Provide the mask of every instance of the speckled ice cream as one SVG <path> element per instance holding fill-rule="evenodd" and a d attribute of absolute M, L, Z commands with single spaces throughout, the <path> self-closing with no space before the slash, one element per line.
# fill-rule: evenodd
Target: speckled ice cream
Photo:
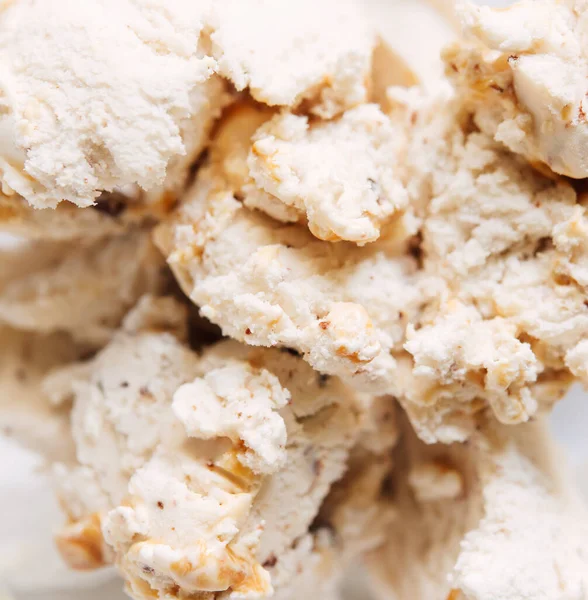
<path fill-rule="evenodd" d="M 254 110 L 245 107 L 230 115 L 221 128 L 210 152 L 210 164 L 201 170 L 194 186 L 171 221 L 158 228 L 156 239 L 180 283 L 205 316 L 222 327 L 225 334 L 253 345 L 285 345 L 299 350 L 316 370 L 356 380 L 361 386 L 384 391 L 392 389 L 395 361 L 389 350 L 400 347 L 405 324 L 423 299 L 415 281 L 416 262 L 403 251 L 414 219 L 401 215 L 391 223 L 380 241 L 362 248 L 346 243 L 335 244 L 315 239 L 305 224 L 283 224 L 247 207 L 248 191 L 247 141 L 255 130 Z M 223 141 L 245 139 L 229 148 Z M 248 131 L 244 124 L 254 124 Z"/>
<path fill-rule="evenodd" d="M 246 205 L 263 210 L 276 219 L 296 222 L 306 217 L 311 232 L 320 239 L 330 241 L 349 240 L 363 245 L 378 238 L 382 226 L 407 207 L 408 195 L 396 171 L 401 169 L 401 156 L 404 145 L 404 133 L 401 129 L 396 131 L 389 120 L 376 105 L 365 105 L 345 112 L 337 121 L 309 124 L 308 118 L 289 114 L 280 114 L 259 128 L 254 134 L 248 160 L 249 174 L 253 181 L 246 189 Z"/>
<path fill-rule="evenodd" d="M 45 380 L 45 391 L 55 402 L 73 396 L 72 426 L 78 464 L 55 467 L 60 497 L 72 521 L 58 536 L 58 545 L 71 565 L 88 569 L 114 560 L 126 579 L 129 593 L 135 598 L 226 591 L 232 598 L 247 593 L 260 598 L 271 591 L 274 569 L 280 586 L 293 585 L 293 575 L 281 561 L 291 548 L 305 543 L 298 538 L 305 535 L 332 483 L 343 475 L 351 446 L 357 441 L 368 404 L 335 379 L 322 379 L 298 358 L 278 351 L 254 350 L 230 342 L 211 348 L 200 358 L 181 342 L 181 331 L 164 332 L 167 315 L 177 315 L 178 307 L 171 299 L 143 299 L 114 340 L 92 361 L 55 372 Z"/>
<path fill-rule="evenodd" d="M 587 521 L 543 426 L 544 416 L 574 379 L 588 382 L 588 240 L 583 157 L 584 5 L 580 0 L 525 0 L 503 13 L 462 6 L 467 39 L 458 39 L 451 16 L 433 32 L 425 0 L 412 2 L 404 20 L 399 2 L 373 12 L 399 17 L 376 38 L 352 1 L 222 0 L 97 0 L 75 4 L 62 0 L 0 2 L 0 229 L 20 237 L 0 252 L 1 424 L 22 443 L 45 453 L 67 520 L 55 538 L 66 563 L 79 570 L 115 565 L 136 600 L 338 599 L 340 578 L 366 556 L 372 585 L 383 598 L 469 600 L 582 600 L 587 594 Z M 453 45 L 441 57 L 421 59 L 444 38 Z"/>
<path fill-rule="evenodd" d="M 282 224 L 251 209 L 260 205 L 268 212 L 281 205 L 274 196 L 270 210 L 258 200 L 272 197 L 258 187 L 252 172 L 259 168 L 258 158 L 247 157 L 248 140 L 264 135 L 266 115 L 244 105 L 228 115 L 211 148 L 210 159 L 172 220 L 159 228 L 156 237 L 179 281 L 206 317 L 219 324 L 226 334 L 253 345 L 284 345 L 298 349 L 316 370 L 341 376 L 356 387 L 395 394 L 409 413 L 420 436 L 429 441 L 464 441 L 475 428 L 476 415 L 489 404 L 500 421 L 512 424 L 528 420 L 543 402 L 552 403 L 564 392 L 571 373 L 581 376 L 586 295 L 584 291 L 584 208 L 576 202 L 577 192 L 569 183 L 541 175 L 486 134 L 468 130 L 468 113 L 457 100 L 395 92 L 392 125 L 407 139 L 402 177 L 410 208 L 390 220 L 379 239 L 363 248 L 341 242 L 336 244 L 312 239 L 306 223 Z M 336 203 L 331 214 L 344 217 L 345 207 Z M 306 177 L 315 182 L 315 166 L 307 164 Z M 230 147 L 225 140 L 243 140 Z"/>

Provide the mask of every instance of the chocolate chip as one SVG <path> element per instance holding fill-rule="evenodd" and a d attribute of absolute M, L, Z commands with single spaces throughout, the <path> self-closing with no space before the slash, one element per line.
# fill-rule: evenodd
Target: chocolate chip
<path fill-rule="evenodd" d="M 419 268 L 421 268 L 423 263 L 423 255 L 422 244 L 423 240 L 422 235 L 420 232 L 417 235 L 413 236 L 408 245 L 408 251 L 411 256 L 415 259 Z"/>
<path fill-rule="evenodd" d="M 278 560 L 276 556 L 272 553 L 268 558 L 263 564 L 262 566 L 265 568 L 269 568 L 273 567 L 277 564 Z"/>

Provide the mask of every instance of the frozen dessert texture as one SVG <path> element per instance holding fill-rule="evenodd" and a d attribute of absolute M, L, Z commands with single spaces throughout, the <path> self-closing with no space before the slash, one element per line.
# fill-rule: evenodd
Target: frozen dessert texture
<path fill-rule="evenodd" d="M 0 332 L 0 432 L 10 438 L 51 460 L 70 460 L 74 450 L 69 423 L 69 412 L 66 406 L 52 405 L 44 396 L 42 387 L 44 378 L 51 370 L 65 365 L 80 358 L 86 349 L 73 342 L 70 337 L 63 333 L 46 335 L 19 331 L 2 325 Z"/>
<path fill-rule="evenodd" d="M 465 39 L 423 1 L 375 7 L 371 13 L 399 18 L 377 38 L 352 1 L 271 0 L 96 0 L 85 2 L 18 0 L 0 7 L 0 230 L 16 237 L 0 239 L 0 427 L 48 457 L 67 521 L 55 539 L 65 562 L 81 571 L 115 564 L 136 600 L 233 600 L 258 598 L 338 600 L 341 578 L 363 556 L 378 596 L 400 600 L 580 600 L 588 595 L 588 523 L 545 428 L 543 416 L 576 379 L 588 384 L 588 228 L 584 148 L 585 8 L 581 0 L 523 0 L 504 12 L 462 4 Z M 455 40 L 444 56 L 448 80 L 442 78 L 436 49 L 443 39 Z M 425 33 L 413 53 L 404 42 L 421 20 Z"/>
<path fill-rule="evenodd" d="M 585 81 L 588 71 L 588 54 L 585 41 L 585 3 L 580 0 L 520 0 L 506 10 L 494 9 L 469 3 L 462 4 L 462 17 L 465 33 L 470 35 L 469 43 L 458 43 L 446 52 L 447 72 L 455 82 L 458 92 L 474 108 L 476 125 L 513 151 L 526 157 L 529 161 L 545 165 L 556 173 L 579 179 L 588 177 L 588 160 L 584 151 L 588 138 L 588 129 Z"/>
<path fill-rule="evenodd" d="M 386 252 L 371 249 L 357 253 L 344 246 L 334 248 L 312 238 L 305 228 L 278 224 L 247 209 L 229 193 L 214 194 L 214 183 L 200 179 L 190 200 L 182 207 L 178 221 L 169 231 L 159 230 L 159 246 L 168 252 L 170 265 L 203 315 L 221 326 L 224 334 L 254 345 L 284 345 L 297 349 L 319 371 L 340 376 L 371 388 L 385 390 L 396 362 L 389 352 L 395 343 L 400 345 L 406 313 L 400 311 L 418 307 L 420 299 L 417 290 L 410 286 L 410 278 L 415 269 L 410 259 L 393 255 L 389 260 Z M 378 302 L 383 281 L 393 294 L 391 302 Z M 372 268 L 378 268 L 388 276 L 377 281 L 371 274 Z M 372 321 L 375 316 L 387 322 L 390 328 L 385 331 Z M 362 299 L 374 299 L 370 315 L 362 303 Z M 210 205 L 205 197 L 215 195 Z"/>
<path fill-rule="evenodd" d="M 53 401 L 73 400 L 72 429 L 76 447 L 76 463 L 56 466 L 59 495 L 71 521 L 58 536 L 58 544 L 65 558 L 76 568 L 92 568 L 114 560 L 126 579 L 128 592 L 135 598 L 180 596 L 226 591 L 229 597 L 264 597 L 271 592 L 274 576 L 285 587 L 295 585 L 294 575 L 280 559 L 303 544 L 310 565 L 320 557 L 309 528 L 333 482 L 343 475 L 351 447 L 357 442 L 369 403 L 334 378 L 322 379 L 298 357 L 276 350 L 249 349 L 230 342 L 211 347 L 200 357 L 184 344 L 177 320 L 178 308 L 170 298 L 144 298 L 111 342 L 94 359 L 55 371 L 44 380 L 45 391 Z M 166 332 L 165 319 L 172 321 Z"/>
<path fill-rule="evenodd" d="M 366 101 L 366 77 L 369 72 L 374 36 L 358 5 L 351 0 L 314 2 L 307 0 L 294 4 L 285 0 L 274 2 L 259 0 L 244 2 L 237 0 L 224 0 L 212 3 L 212 15 L 209 22 L 212 53 L 218 64 L 217 71 L 232 82 L 239 91 L 248 88 L 254 99 L 267 105 L 298 106 L 305 101 L 312 113 L 324 118 L 329 118 L 348 108 Z"/>
<path fill-rule="evenodd" d="M 174 395 L 173 409 L 175 414 L 183 423 L 188 436 L 205 440 L 226 437 L 236 445 L 243 444 L 243 452 L 236 457 L 241 464 L 256 473 L 270 474 L 285 464 L 286 427 L 277 411 L 287 405 L 290 398 L 288 392 L 281 387 L 277 378 L 265 370 L 258 374 L 240 364 L 212 370 L 202 377 L 180 387 Z"/>
<path fill-rule="evenodd" d="M 10 254 L 19 258 L 17 270 L 12 268 L 10 276 L 2 277 L 2 270 L 6 270 L 11 263 L 6 252 L 4 266 L 0 271 L 0 321 L 15 328 L 42 333 L 68 332 L 77 340 L 93 347 L 99 347 L 105 343 L 118 327 L 125 314 L 141 295 L 148 292 L 157 292 L 166 283 L 165 266 L 150 240 L 148 232 L 137 230 L 124 235 L 111 237 L 84 245 L 83 241 L 61 242 L 32 241 L 24 243 L 25 249 Z"/>
<path fill-rule="evenodd" d="M 410 87 L 419 83 L 419 79 L 417 75 L 406 62 L 390 44 L 380 35 L 373 50 L 370 76 L 371 82 L 369 97 L 370 101 L 376 103 L 386 112 L 389 107 L 389 103 L 387 95 L 388 88 L 392 86 L 399 86 Z"/>
<path fill-rule="evenodd" d="M 382 43 L 376 50 L 373 61 L 378 65 L 388 55 L 387 64 L 395 68 L 380 71 L 376 68 L 388 85 L 410 86 L 417 83 L 432 90 L 446 85 L 443 74 L 444 68 L 441 53 L 442 49 L 457 38 L 459 28 L 454 7 L 455 0 L 393 0 L 384 2 L 373 0 L 364 3 L 367 15 L 375 25 Z M 405 76 L 399 80 L 393 73 L 394 69 L 398 72 L 398 60 L 405 66 L 401 69 Z M 419 34 L 417 41 L 414 36 L 417 30 Z"/>
<path fill-rule="evenodd" d="M 441 112 L 438 101 L 430 99 L 428 108 L 410 95 L 404 98 L 408 120 L 413 120 L 408 153 L 409 190 L 417 217 L 423 221 L 420 232 L 421 276 L 437 292 L 423 307 L 416 321 L 408 324 L 404 346 L 413 359 L 404 394 L 410 403 L 402 400 L 423 440 L 465 439 L 471 430 L 470 416 L 488 404 L 503 423 L 520 423 L 560 397 L 581 359 L 584 322 L 586 318 L 586 292 L 582 279 L 585 215 L 582 197 L 570 183 L 562 179 L 544 176 L 471 124 L 470 113 L 457 101 L 446 102 Z"/>
<path fill-rule="evenodd" d="M 469 114 L 458 101 L 397 92 L 391 122 L 405 141 L 404 164 L 398 175 L 410 204 L 382 228 L 380 239 L 363 247 L 317 240 L 299 214 L 290 218 L 277 200 L 283 180 L 280 169 L 281 145 L 260 157 L 248 149 L 250 140 L 275 141 L 264 133 L 277 122 L 300 118 L 282 114 L 271 118 L 247 105 L 234 110 L 223 122 L 211 146 L 210 158 L 174 215 L 156 231 L 156 239 L 183 288 L 207 318 L 220 325 L 225 334 L 252 345 L 282 345 L 297 349 L 316 370 L 340 376 L 358 388 L 397 395 L 424 440 L 449 442 L 465 440 L 475 428 L 477 415 L 490 406 L 500 422 L 521 423 L 561 396 L 572 373 L 581 377 L 586 296 L 583 283 L 585 210 L 574 187 L 567 182 L 542 175 L 470 123 Z M 304 169 L 307 180 L 315 183 L 321 166 L 309 160 Z M 338 127 L 356 109 L 321 127 Z M 347 168 L 338 181 L 353 181 L 354 171 Z M 337 205 L 332 215 L 344 216 L 343 206 Z M 306 179 L 299 174 L 291 180 L 298 186 Z M 259 215 L 259 206 L 275 218 Z M 269 187 L 276 195 L 259 188 L 259 183 Z M 260 178 L 260 164 L 268 175 Z"/>
<path fill-rule="evenodd" d="M 401 217 L 390 224 L 379 246 L 370 243 L 364 249 L 348 243 L 334 244 L 316 239 L 305 224 L 284 224 L 248 207 L 248 140 L 253 132 L 245 126 L 247 111 L 256 112 L 244 106 L 225 120 L 210 151 L 210 161 L 198 173 L 195 184 L 170 220 L 156 230 L 156 239 L 183 289 L 200 308 L 203 315 L 221 326 L 225 334 L 253 345 L 284 345 L 300 351 L 314 368 L 321 372 L 337 375 L 371 389 L 389 390 L 396 362 L 390 352 L 395 346 L 400 352 L 405 325 L 423 300 L 415 282 L 416 261 L 402 251 L 411 232 L 412 220 Z M 234 140 L 230 149 L 225 140 Z"/>
<path fill-rule="evenodd" d="M 100 209 L 115 205 L 114 203 L 102 206 L 96 210 L 80 210 L 69 203 L 62 203 L 53 210 L 37 210 L 31 207 L 23 197 L 0 195 L 0 235 L 8 234 L 32 240 L 53 241 L 59 242 L 63 241 L 106 237 L 124 232 L 125 226 L 119 217 Z M 127 205 L 125 197 L 123 205 Z"/>
<path fill-rule="evenodd" d="M 499 317 L 485 321 L 475 308 L 457 303 L 448 305 L 444 313 L 436 316 L 432 323 L 428 323 L 415 330 L 414 326 L 409 327 L 405 347 L 414 359 L 413 373 L 417 382 L 421 384 L 414 395 L 421 394 L 425 402 L 429 394 L 452 395 L 454 400 L 473 401 L 467 396 L 475 394 L 478 388 L 484 387 L 488 399 L 496 414 L 505 422 L 518 422 L 526 420 L 537 409 L 528 385 L 537 379 L 538 364 L 530 346 L 518 340 L 516 326 Z"/>
<path fill-rule="evenodd" d="M 166 13 L 163 3 L 118 5 L 107 1 L 72 5 L 67 2 L 38 3 L 30 1 L 12 3 L 0 15 L 3 38 L 1 52 L 4 69 L 2 81 L 4 107 L 2 125 L 6 157 L 3 161 L 3 190 L 19 193 L 36 207 L 53 207 L 63 199 L 83 207 L 91 204 L 99 191 L 130 183 L 150 188 L 163 183 L 167 165 L 173 157 L 187 152 L 181 131 L 207 98 L 200 88 L 212 74 L 213 61 L 197 49 L 203 25 L 200 6 L 176 1 Z M 179 7 L 184 8 L 181 26 L 178 11 Z"/>
<path fill-rule="evenodd" d="M 579 501 L 574 488 L 561 469 L 561 458 L 546 430 L 546 423 L 540 421 L 512 428 L 488 423 L 472 438 L 469 445 L 425 446 L 408 431 L 395 454 L 397 461 L 394 476 L 396 494 L 393 504 L 402 518 L 390 523 L 384 550 L 374 554 L 369 560 L 378 597 L 419 600 L 435 597 L 462 600 L 488 600 L 492 598 L 567 599 L 583 597 L 588 589 L 587 540 L 588 515 Z"/>
<path fill-rule="evenodd" d="M 397 172 L 404 144 L 403 131 L 395 131 L 390 121 L 376 105 L 363 105 L 345 112 L 337 121 L 310 123 L 307 117 L 285 114 L 278 115 L 259 128 L 254 135 L 248 159 L 249 174 L 255 184 L 246 189 L 246 203 L 282 221 L 298 221 L 305 217 L 312 233 L 319 239 L 330 241 L 347 240 L 362 244 L 373 241 L 379 237 L 381 226 L 407 207 L 408 195 Z"/>
<path fill-rule="evenodd" d="M 179 194 L 171 190 L 159 189 L 144 193 L 138 186 L 132 185 L 116 191 L 100 193 L 94 204 L 85 211 L 68 202 L 62 202 L 54 209 L 39 210 L 32 207 L 24 198 L 15 195 L 7 196 L 0 193 L 0 236 L 5 233 L 33 240 L 62 242 L 71 241 L 86 243 L 122 234 L 131 229 L 151 227 L 165 217 L 174 207 L 178 201 Z"/>
<path fill-rule="evenodd" d="M 247 88 L 256 99 L 271 105 L 297 106 L 306 101 L 313 112 L 326 117 L 365 101 L 373 40 L 370 30 L 353 3 L 328 0 L 321 3 L 253 0 L 243 3 L 232 0 L 192 3 L 185 0 L 117 3 L 110 0 L 74 4 L 61 0 L 46 3 L 24 0 L 7 5 L 0 13 L 2 72 L 1 79 L 2 101 L 0 171 L 5 195 L 18 194 L 36 208 L 54 207 L 64 199 L 80 207 L 91 206 L 100 193 L 135 183 L 146 191 L 162 187 L 180 191 L 189 166 L 205 147 L 211 127 L 229 99 L 224 77 L 239 90 Z"/>

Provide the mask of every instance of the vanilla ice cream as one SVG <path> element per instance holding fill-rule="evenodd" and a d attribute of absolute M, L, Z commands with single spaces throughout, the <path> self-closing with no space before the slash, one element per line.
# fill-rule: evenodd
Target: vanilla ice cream
<path fill-rule="evenodd" d="M 245 3 L 228 0 L 192 3 L 185 0 L 142 2 L 104 0 L 73 5 L 65 0 L 42 3 L 26 0 L 8 4 L 0 13 L 2 72 L 1 76 L 2 102 L 0 167 L 4 194 L 18 193 L 36 208 L 54 207 L 63 199 L 82 207 L 91 205 L 101 192 L 135 183 L 147 191 L 162 186 L 181 189 L 185 170 L 205 146 L 210 128 L 227 100 L 223 75 L 239 90 L 248 88 L 256 99 L 271 105 L 294 106 L 306 101 L 315 113 L 328 117 L 365 100 L 373 37 L 353 2 L 313 2 L 308 0 L 295 6 L 286 1 L 253 0 Z"/>
<path fill-rule="evenodd" d="M 588 385 L 588 217 L 586 210 L 585 34 L 588 6 L 584 0 L 522 0 L 503 12 L 460 2 L 461 35 L 449 0 L 370 3 L 367 19 L 353 0 L 87 0 L 16 0 L 0 3 L 0 230 L 13 236 L 0 250 L 0 429 L 43 456 L 65 518 L 54 539 L 64 562 L 80 571 L 115 567 L 135 600 L 341 599 L 342 579 L 362 562 L 367 568 L 359 596 L 403 600 L 582 600 L 588 597 L 588 518 L 544 425 L 547 413 L 575 380 Z"/>
<path fill-rule="evenodd" d="M 418 600 L 436 597 L 454 600 L 478 600 L 494 598 L 563 599 L 582 598 L 588 589 L 588 516 L 561 467 L 561 457 L 550 439 L 544 421 L 512 427 L 487 424 L 473 437 L 469 445 L 424 446 L 409 433 L 405 435 L 404 450 L 395 452 L 398 460 L 394 483 L 397 493 L 392 503 L 403 518 L 391 522 L 384 550 L 373 554 L 368 563 L 374 575 L 376 597 Z"/>
<path fill-rule="evenodd" d="M 588 54 L 586 48 L 585 3 L 581 0 L 520 0 L 506 10 L 464 4 L 462 15 L 465 31 L 473 38 L 470 44 L 455 44 L 446 54 L 447 72 L 455 80 L 458 90 L 473 108 L 477 125 L 513 151 L 526 157 L 529 161 L 543 164 L 556 173 L 579 179 L 588 177 L 588 162 L 584 149 L 588 140 L 587 104 L 584 81 L 588 72 Z"/>
<path fill-rule="evenodd" d="M 55 466 L 58 494 L 71 522 L 58 534 L 57 544 L 66 560 L 75 568 L 93 568 L 115 561 L 127 581 L 127 590 L 134 598 L 225 591 L 238 598 L 241 593 L 261 598 L 272 590 L 270 575 L 275 569 L 282 586 L 293 586 L 293 572 L 287 578 L 280 558 L 302 541 L 332 483 L 343 475 L 350 450 L 359 437 L 364 420 L 369 424 L 369 403 L 334 378 L 322 379 L 297 357 L 284 352 L 249 349 L 230 342 L 211 347 L 201 358 L 182 343 L 183 334 L 175 316 L 183 310 L 173 300 L 144 297 L 110 344 L 92 360 L 52 372 L 44 381 L 44 390 L 54 403 L 73 398 L 72 427 L 77 461 Z"/>
<path fill-rule="evenodd" d="M 82 242 L 25 242 L 26 251 L 4 253 L 5 265 L 9 265 L 8 254 L 19 257 L 19 268 L 3 281 L 0 273 L 0 321 L 16 328 L 44 333 L 69 332 L 79 341 L 94 347 L 103 345 L 118 327 L 126 312 L 143 293 L 157 291 L 163 287 L 166 279 L 161 258 L 152 245 L 148 233 L 143 231 L 132 231 L 127 235 L 110 237 L 85 246 Z"/>

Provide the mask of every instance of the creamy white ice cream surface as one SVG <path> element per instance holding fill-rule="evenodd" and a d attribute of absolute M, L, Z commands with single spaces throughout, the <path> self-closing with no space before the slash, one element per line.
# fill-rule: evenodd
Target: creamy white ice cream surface
<path fill-rule="evenodd" d="M 37 586 L 47 593 L 63 576 L 54 561 L 78 573 L 75 582 L 113 578 L 134 600 L 349 600 L 348 575 L 355 575 L 356 597 L 395 600 L 584 600 L 588 597 L 588 514 L 546 423 L 555 405 L 559 436 L 584 439 L 577 406 L 562 398 L 573 383 L 588 385 L 588 249 L 586 103 L 588 4 L 583 0 L 522 0 L 503 10 L 442 0 L 396 0 L 364 6 L 351 0 L 8 0 L 0 4 L 0 433 L 39 457 L 34 465 L 53 486 L 54 503 L 41 493 L 11 512 L 14 521 L 0 544 L 0 588 L 23 598 Z M 47 563 L 26 536 L 27 524 L 37 538 L 55 524 L 54 547 Z M 0 475 L 0 491 L 26 476 L 17 463 L 10 479 Z"/>

